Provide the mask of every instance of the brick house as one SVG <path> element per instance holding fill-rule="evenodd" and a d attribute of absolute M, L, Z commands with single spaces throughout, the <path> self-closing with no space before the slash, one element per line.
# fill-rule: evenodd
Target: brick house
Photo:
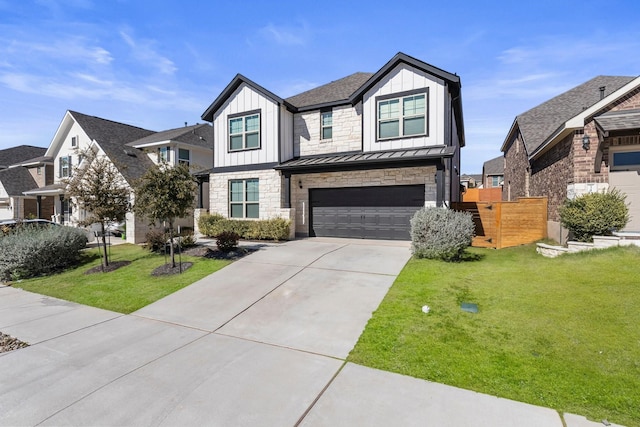
<path fill-rule="evenodd" d="M 284 99 L 241 75 L 236 76 L 202 115 L 202 119 L 214 123 L 214 166 L 204 179 L 210 180 L 210 210 L 228 217 L 251 220 L 278 217 L 292 219 L 294 233 L 300 236 L 324 236 L 391 239 L 409 239 L 409 219 L 417 209 L 426 205 L 443 206 L 460 199 L 460 149 L 464 144 L 460 77 L 399 52 L 376 73 L 357 73 L 294 96 Z"/>
<path fill-rule="evenodd" d="M 482 184 L 483 188 L 498 188 L 503 185 L 504 177 L 504 156 L 499 156 L 483 163 Z"/>
<path fill-rule="evenodd" d="M 43 200 L 32 197 L 25 196 L 23 192 L 32 188 L 46 185 L 52 176 L 52 167 L 48 167 L 42 160 L 46 150 L 45 148 L 23 145 L 0 150 L 0 220 L 20 219 L 31 217 L 37 217 L 40 211 L 53 213 L 53 200 Z"/>
<path fill-rule="evenodd" d="M 640 77 L 598 76 L 517 116 L 501 148 L 505 160 L 503 200 L 514 200 L 519 197 L 548 196 L 548 235 L 561 242 L 568 236 L 560 228 L 559 208 L 566 198 L 571 198 L 584 193 L 616 188 L 627 195 L 631 218 L 626 230 L 640 230 L 640 109 Z"/>

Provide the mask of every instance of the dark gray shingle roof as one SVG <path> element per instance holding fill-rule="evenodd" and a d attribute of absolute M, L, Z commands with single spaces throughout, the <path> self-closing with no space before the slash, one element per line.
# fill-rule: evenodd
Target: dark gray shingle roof
<path fill-rule="evenodd" d="M 500 156 L 493 159 L 484 162 L 483 167 L 483 173 L 485 176 L 492 175 L 504 175 L 504 156 Z"/>
<path fill-rule="evenodd" d="M 137 127 L 100 118 L 94 116 L 90 116 L 73 111 L 68 111 L 91 139 L 99 143 L 106 142 L 111 143 L 124 144 L 147 136 L 156 132 Z"/>
<path fill-rule="evenodd" d="M 32 159 L 44 155 L 47 149 L 45 148 L 26 145 L 20 145 L 22 146 L 13 147 L 1 150 L 0 151 L 0 169 L 5 168 L 11 165 L 22 163 L 26 160 Z"/>
<path fill-rule="evenodd" d="M 37 184 L 26 167 L 15 167 L 12 168 L 0 170 L 0 181 L 9 196 L 22 196 L 24 191 L 30 190 L 36 188 Z"/>
<path fill-rule="evenodd" d="M 318 106 L 326 104 L 331 104 L 343 101 L 347 102 L 350 96 L 368 80 L 374 73 L 357 72 L 348 76 L 288 98 L 285 100 L 300 110 L 307 107 Z"/>
<path fill-rule="evenodd" d="M 197 146 L 213 149 L 213 143 L 212 126 L 208 124 L 198 124 L 195 125 L 177 128 L 155 133 L 129 143 L 126 145 L 133 147 L 165 141 L 175 141 Z"/>
<path fill-rule="evenodd" d="M 145 172 L 155 165 L 144 151 L 121 144 L 108 142 L 103 142 L 99 144 L 109 158 L 130 185 L 134 185 L 135 181 L 141 178 Z"/>
<path fill-rule="evenodd" d="M 606 97 L 634 79 L 634 77 L 622 76 L 598 76 L 539 105 L 517 116 L 516 119 L 528 153 L 532 153 L 542 145 L 562 124 L 598 102 L 601 98 L 600 88 L 605 86 L 604 95 Z"/>
<path fill-rule="evenodd" d="M 599 116 L 595 117 L 595 121 L 605 132 L 617 130 L 627 130 L 640 129 L 640 109 L 632 109 L 634 110 L 614 111 L 608 112 Z"/>

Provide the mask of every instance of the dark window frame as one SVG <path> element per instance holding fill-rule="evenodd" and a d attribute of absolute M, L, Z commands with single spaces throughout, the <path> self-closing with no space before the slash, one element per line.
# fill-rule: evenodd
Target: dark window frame
<path fill-rule="evenodd" d="M 391 141 L 395 140 L 412 138 L 429 137 L 429 130 L 430 126 L 429 119 L 430 106 L 429 87 L 425 88 L 422 88 L 378 96 L 374 99 L 375 105 L 375 141 L 380 142 Z M 403 134 L 403 126 L 404 116 L 402 110 L 402 100 L 407 97 L 418 95 L 424 94 L 425 98 L 425 110 L 424 114 L 425 126 L 425 133 L 406 135 Z M 400 112 L 398 119 L 398 125 L 399 129 L 398 136 L 396 136 L 385 138 L 380 138 L 379 131 L 380 118 L 379 117 L 379 102 L 393 100 L 398 98 Z"/>
<path fill-rule="evenodd" d="M 260 108 L 255 110 L 247 111 L 228 115 L 226 120 L 227 144 L 227 152 L 232 153 L 262 149 L 262 112 Z M 246 118 L 257 115 L 258 115 L 258 147 L 247 147 L 247 141 L 246 137 L 248 132 L 246 130 Z M 231 120 L 237 119 L 239 118 L 243 118 L 242 144 L 242 148 L 236 149 L 231 149 Z M 238 133 L 233 135 L 239 135 Z"/>

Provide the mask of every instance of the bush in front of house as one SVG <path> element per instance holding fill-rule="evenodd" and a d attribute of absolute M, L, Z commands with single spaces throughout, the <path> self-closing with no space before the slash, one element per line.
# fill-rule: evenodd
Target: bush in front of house
<path fill-rule="evenodd" d="M 614 188 L 613 190 L 602 193 L 590 193 L 579 196 L 572 200 L 566 200 L 559 210 L 561 224 L 571 232 L 573 239 L 583 242 L 591 242 L 594 235 L 608 235 L 625 227 L 629 220 L 629 211 L 625 200 L 626 196 Z"/>
<path fill-rule="evenodd" d="M 217 236 L 216 244 L 219 250 L 223 252 L 228 252 L 237 247 L 240 236 L 236 233 L 232 231 L 224 231 Z"/>
<path fill-rule="evenodd" d="M 76 264 L 80 257 L 80 251 L 86 247 L 87 237 L 81 229 L 63 226 L 52 226 L 46 227 L 24 226 L 0 238 L 0 280 L 14 280 L 27 278 L 54 272 Z"/>
<path fill-rule="evenodd" d="M 168 238 L 166 234 L 163 230 L 155 229 L 148 231 L 145 235 L 146 241 L 145 246 L 149 251 L 158 253 L 164 251 L 166 247 L 166 243 Z"/>
<path fill-rule="evenodd" d="M 475 232 L 475 228 L 471 214 L 466 212 L 457 212 L 449 209 L 436 207 L 425 207 L 416 212 L 411 220 L 412 253 L 418 258 L 441 259 L 447 261 L 456 261 L 460 260 L 465 249 L 470 246 Z"/>
<path fill-rule="evenodd" d="M 289 232 L 291 225 L 291 221 L 281 218 L 274 218 L 263 220 L 244 220 L 228 219 L 219 214 L 214 213 L 210 215 L 202 215 L 197 222 L 201 233 L 210 237 L 217 237 L 224 232 L 233 232 L 239 235 L 239 238 L 257 240 L 276 240 L 274 241 L 287 240 L 289 237 Z"/>

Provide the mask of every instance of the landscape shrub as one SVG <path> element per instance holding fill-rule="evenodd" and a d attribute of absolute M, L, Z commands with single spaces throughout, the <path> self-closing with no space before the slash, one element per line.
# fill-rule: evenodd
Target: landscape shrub
<path fill-rule="evenodd" d="M 80 251 L 86 247 L 87 238 L 84 232 L 80 229 L 62 226 L 37 227 L 33 226 L 23 226 L 0 238 L 0 280 L 14 280 L 32 277 L 57 271 L 76 264 L 80 256 Z"/>
<path fill-rule="evenodd" d="M 238 241 L 240 237 L 238 234 L 232 231 L 224 231 L 217 236 L 216 244 L 219 250 L 223 252 L 229 252 L 234 248 L 238 246 Z"/>
<path fill-rule="evenodd" d="M 194 235 L 193 231 L 189 230 L 187 231 L 182 231 L 179 237 L 180 241 L 180 244 L 182 248 L 187 248 L 192 247 L 196 245 L 196 239 Z"/>
<path fill-rule="evenodd" d="M 210 237 L 214 237 L 217 230 L 215 228 L 217 222 L 221 220 L 226 219 L 223 216 L 217 213 L 211 214 L 205 214 L 201 215 L 198 219 L 198 226 L 200 233 Z"/>
<path fill-rule="evenodd" d="M 199 218 L 198 225 L 201 233 L 210 237 L 216 237 L 225 232 L 235 232 L 241 238 L 247 239 L 268 240 L 274 240 L 276 241 L 288 239 L 291 221 L 281 218 L 275 218 L 264 220 L 245 220 L 227 219 L 218 214 L 204 215 Z"/>
<path fill-rule="evenodd" d="M 165 250 L 168 238 L 166 234 L 163 230 L 155 229 L 147 232 L 145 236 L 146 240 L 145 247 L 152 252 L 162 252 Z"/>
<path fill-rule="evenodd" d="M 411 225 L 412 251 L 417 258 L 441 259 L 447 261 L 455 261 L 460 260 L 465 249 L 470 246 L 475 232 L 475 227 L 470 213 L 464 212 L 458 212 L 444 208 L 432 207 L 425 207 L 416 212 L 410 221 Z"/>
<path fill-rule="evenodd" d="M 625 227 L 629 220 L 629 214 L 625 195 L 615 189 L 604 193 L 590 193 L 579 196 L 572 200 L 566 200 L 559 210 L 561 224 L 571 232 L 573 239 L 583 242 L 592 242 L 594 235 L 608 235 Z"/>

